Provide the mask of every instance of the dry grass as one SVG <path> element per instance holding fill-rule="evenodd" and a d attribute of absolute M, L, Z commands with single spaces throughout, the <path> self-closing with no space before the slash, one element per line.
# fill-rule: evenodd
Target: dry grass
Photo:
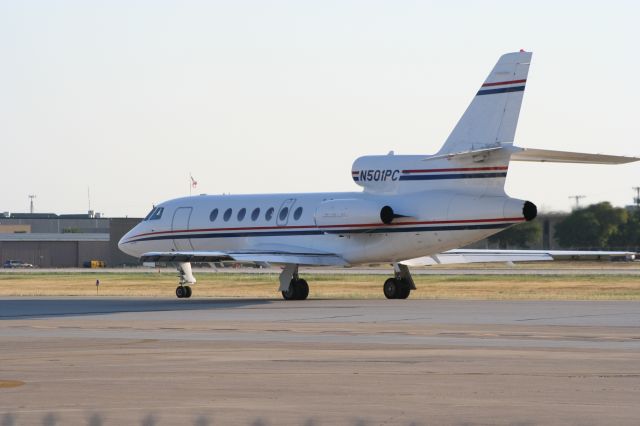
<path fill-rule="evenodd" d="M 560 276 L 536 275 L 432 276 L 414 276 L 418 290 L 413 292 L 410 298 L 435 299 L 552 300 L 640 300 L 640 276 L 580 276 L 564 275 Z M 130 296 L 163 297 L 172 296 L 177 282 L 176 274 L 165 272 L 133 273 L 108 273 L 92 272 L 70 273 L 0 273 L 0 296 L 96 296 L 95 280 L 100 279 L 99 296 Z M 198 275 L 199 283 L 193 287 L 195 297 L 246 298 L 278 298 L 276 274 L 247 274 L 207 273 Z M 351 275 L 305 274 L 305 279 L 310 283 L 310 298 L 369 299 L 380 299 L 384 297 L 381 290 L 385 275 Z"/>

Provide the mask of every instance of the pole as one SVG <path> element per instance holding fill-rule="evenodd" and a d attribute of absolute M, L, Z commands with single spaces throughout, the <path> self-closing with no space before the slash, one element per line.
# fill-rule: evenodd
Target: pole
<path fill-rule="evenodd" d="M 34 212 L 34 201 L 33 201 L 36 197 L 36 195 L 32 194 L 28 195 L 28 197 L 30 200 L 30 213 L 33 214 Z"/>
<path fill-rule="evenodd" d="M 636 208 L 640 210 L 640 186 L 636 186 L 636 187 L 631 188 L 636 191 L 636 196 L 634 199 L 635 205 L 636 203 Z"/>
<path fill-rule="evenodd" d="M 570 196 L 567 198 L 574 199 L 575 201 L 575 210 L 579 209 L 579 200 L 587 197 L 584 195 L 573 195 L 575 196 Z"/>

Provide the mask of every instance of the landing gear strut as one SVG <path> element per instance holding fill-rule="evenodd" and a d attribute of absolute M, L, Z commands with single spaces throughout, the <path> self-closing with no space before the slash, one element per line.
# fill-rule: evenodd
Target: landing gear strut
<path fill-rule="evenodd" d="M 298 265 L 294 264 L 287 264 L 283 270 L 279 277 L 281 294 L 285 300 L 304 300 L 308 297 L 309 291 L 308 283 L 303 279 L 299 278 L 298 273 Z"/>
<path fill-rule="evenodd" d="M 394 263 L 394 278 L 390 278 L 385 281 L 383 288 L 384 295 L 388 299 L 405 299 L 409 297 L 411 290 L 416 288 L 408 268 L 407 266 L 398 263 Z"/>

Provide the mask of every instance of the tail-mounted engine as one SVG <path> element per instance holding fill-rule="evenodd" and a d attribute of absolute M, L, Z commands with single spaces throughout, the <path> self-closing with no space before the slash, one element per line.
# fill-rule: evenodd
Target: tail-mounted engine
<path fill-rule="evenodd" d="M 382 205 L 373 201 L 357 199 L 330 199 L 322 202 L 317 209 L 314 217 L 317 227 L 332 227 L 344 225 L 361 225 L 384 224 L 390 224 L 394 219 L 402 216 L 395 213 L 392 207 L 386 205 Z"/>

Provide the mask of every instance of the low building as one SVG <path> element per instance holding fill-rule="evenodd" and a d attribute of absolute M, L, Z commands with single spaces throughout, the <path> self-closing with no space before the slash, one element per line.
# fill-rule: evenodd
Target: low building
<path fill-rule="evenodd" d="M 32 264 L 37 267 L 81 267 L 86 262 L 93 260 L 102 260 L 109 266 L 137 265 L 139 260 L 118 250 L 118 242 L 124 234 L 142 220 L 141 218 L 98 218 L 87 215 L 74 215 L 34 214 L 22 213 L 0 218 L 0 259 L 3 263 L 8 260 L 20 260 Z"/>

